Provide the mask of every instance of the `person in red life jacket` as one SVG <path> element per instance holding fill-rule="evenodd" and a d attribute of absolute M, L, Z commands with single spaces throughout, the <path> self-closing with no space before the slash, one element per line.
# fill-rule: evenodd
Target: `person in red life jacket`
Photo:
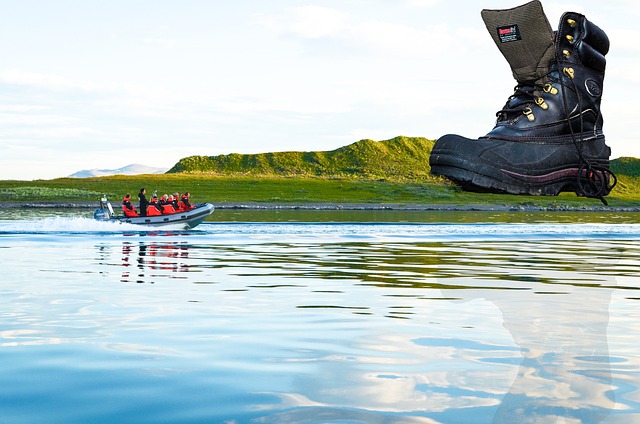
<path fill-rule="evenodd" d="M 154 195 L 149 203 L 148 207 L 147 208 L 147 216 L 161 216 L 162 214 L 161 208 L 159 204 L 158 205 L 158 200 L 157 196 Z"/>
<path fill-rule="evenodd" d="M 190 194 L 191 193 L 187 192 L 183 194 L 181 198 L 182 209 L 186 211 L 196 208 L 195 207 L 190 204 Z"/>
<path fill-rule="evenodd" d="M 129 193 L 128 193 L 124 196 L 122 206 L 123 212 L 126 217 L 137 217 L 139 216 L 135 209 L 135 208 L 131 203 L 131 197 Z"/>
<path fill-rule="evenodd" d="M 141 188 L 139 194 L 138 193 L 139 202 L 140 216 L 146 216 L 146 213 L 148 205 L 148 201 L 146 198 L 146 192 L 145 188 Z"/>
<path fill-rule="evenodd" d="M 172 214 L 176 213 L 176 209 L 174 208 L 173 201 L 173 196 L 168 196 L 165 202 L 161 204 L 162 212 L 162 214 L 166 215 L 168 214 Z"/>
<path fill-rule="evenodd" d="M 180 201 L 180 196 L 177 192 L 173 194 L 173 205 L 175 210 L 177 211 L 181 211 L 182 209 L 182 205 Z"/>

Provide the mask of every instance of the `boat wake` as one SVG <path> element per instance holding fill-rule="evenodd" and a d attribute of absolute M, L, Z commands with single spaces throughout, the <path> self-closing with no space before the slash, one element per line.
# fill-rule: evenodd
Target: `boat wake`
<path fill-rule="evenodd" d="M 0 235 L 41 234 L 65 234 L 69 235 L 96 234 L 112 235 L 135 233 L 135 234 L 184 235 L 188 233 L 193 236 L 215 239 L 215 243 L 266 243 L 287 241 L 292 242 L 367 242 L 376 241 L 399 242 L 438 241 L 493 241 L 543 239 L 637 239 L 640 235 L 640 224 L 573 224 L 551 223 L 521 224 L 495 223 L 456 224 L 442 223 L 312 223 L 225 222 L 204 223 L 194 230 L 185 230 L 181 223 L 174 226 L 164 226 L 160 229 L 127 223 L 104 221 L 81 217 L 48 217 L 34 220 L 0 220 Z"/>
<path fill-rule="evenodd" d="M 547 240 L 614 239 L 637 239 L 640 235 L 640 224 L 565 224 L 559 223 L 537 224 L 485 223 L 477 224 L 419 223 L 205 223 L 199 227 L 200 234 L 205 237 L 214 237 L 217 243 L 240 243 L 247 244 L 281 242 L 285 240 L 290 243 L 377 242 L 397 242 L 401 243 L 430 242 L 504 241 Z"/>
<path fill-rule="evenodd" d="M 137 225 L 125 223 L 109 222 L 103 222 L 93 219 L 78 217 L 51 217 L 37 220 L 0 221 L 0 233 L 19 233 L 23 234 L 28 233 L 121 233 L 124 231 L 146 231 L 144 227 Z"/>

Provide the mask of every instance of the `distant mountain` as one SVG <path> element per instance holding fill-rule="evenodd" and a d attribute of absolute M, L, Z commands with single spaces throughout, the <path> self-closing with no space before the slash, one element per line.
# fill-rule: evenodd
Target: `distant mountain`
<path fill-rule="evenodd" d="M 124 167 L 116 169 L 98 169 L 82 170 L 69 175 L 70 178 L 82 178 L 97 177 L 115 175 L 129 175 L 152 174 L 163 174 L 167 172 L 167 168 L 159 168 L 151 167 L 139 164 L 131 164 Z"/>
<path fill-rule="evenodd" d="M 423 180 L 435 178 L 430 176 L 429 157 L 434 141 L 425 138 L 400 136 L 389 140 L 377 141 L 365 139 L 331 151 L 301 152 L 282 152 L 255 154 L 233 154 L 214 156 L 191 156 L 182 159 L 167 172 L 170 173 L 207 173 L 223 175 L 249 175 L 312 176 L 342 178 L 346 177 L 367 179 L 388 178 L 410 180 Z"/>

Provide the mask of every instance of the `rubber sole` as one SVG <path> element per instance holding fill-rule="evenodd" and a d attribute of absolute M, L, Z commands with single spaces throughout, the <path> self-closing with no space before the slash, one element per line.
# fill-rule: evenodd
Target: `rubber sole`
<path fill-rule="evenodd" d="M 512 194 L 522 194 L 533 195 L 556 196 L 562 191 L 577 192 L 577 182 L 578 168 L 571 168 L 554 172 L 556 178 L 548 179 L 552 175 L 544 176 L 535 176 L 534 179 L 542 178 L 548 180 L 542 184 L 520 181 L 510 182 L 510 174 L 508 171 L 498 170 L 503 173 L 503 178 L 498 179 L 489 175 L 486 175 L 466 169 L 448 166 L 432 166 L 430 171 L 434 174 L 446 177 L 467 191 L 486 192 L 502 192 Z"/>
<path fill-rule="evenodd" d="M 543 143 L 533 144 L 499 141 L 473 140 L 454 135 L 449 135 L 438 140 L 430 156 L 431 173 L 446 177 L 468 191 L 552 196 L 556 196 L 561 192 L 570 192 L 591 197 L 591 193 L 598 193 L 596 197 L 607 195 L 611 188 L 602 189 L 602 185 L 593 185 L 593 181 L 600 182 L 609 179 L 608 164 L 609 150 L 603 138 L 585 145 L 585 150 L 591 149 L 587 158 L 597 171 L 586 171 L 584 167 L 580 167 L 579 162 L 574 145 Z M 578 178 L 581 173 L 583 178 Z M 591 178 L 587 178 L 589 172 Z"/>

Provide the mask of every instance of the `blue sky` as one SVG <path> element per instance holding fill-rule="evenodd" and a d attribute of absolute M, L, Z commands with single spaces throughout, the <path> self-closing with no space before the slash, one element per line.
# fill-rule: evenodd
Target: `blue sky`
<path fill-rule="evenodd" d="M 450 132 L 476 138 L 488 132 L 515 83 L 509 68 L 489 36 L 480 17 L 480 9 L 514 7 L 525 1 L 368 0 L 314 1 L 290 0 L 207 0 L 23 0 L 19 2 L 0 0 L 0 148 L 0 179 L 29 179 L 61 177 L 87 168 L 116 168 L 133 163 L 169 168 L 184 156 L 279 151 L 331 150 L 365 138 L 381 140 L 401 135 L 435 138 Z M 614 156 L 640 156 L 640 142 L 632 124 L 639 120 L 635 102 L 640 92 L 640 5 L 636 0 L 584 1 L 578 3 L 542 1 L 551 25 L 556 28 L 561 14 L 568 10 L 581 12 L 607 32 L 611 41 L 603 99 L 604 131 Z"/>

